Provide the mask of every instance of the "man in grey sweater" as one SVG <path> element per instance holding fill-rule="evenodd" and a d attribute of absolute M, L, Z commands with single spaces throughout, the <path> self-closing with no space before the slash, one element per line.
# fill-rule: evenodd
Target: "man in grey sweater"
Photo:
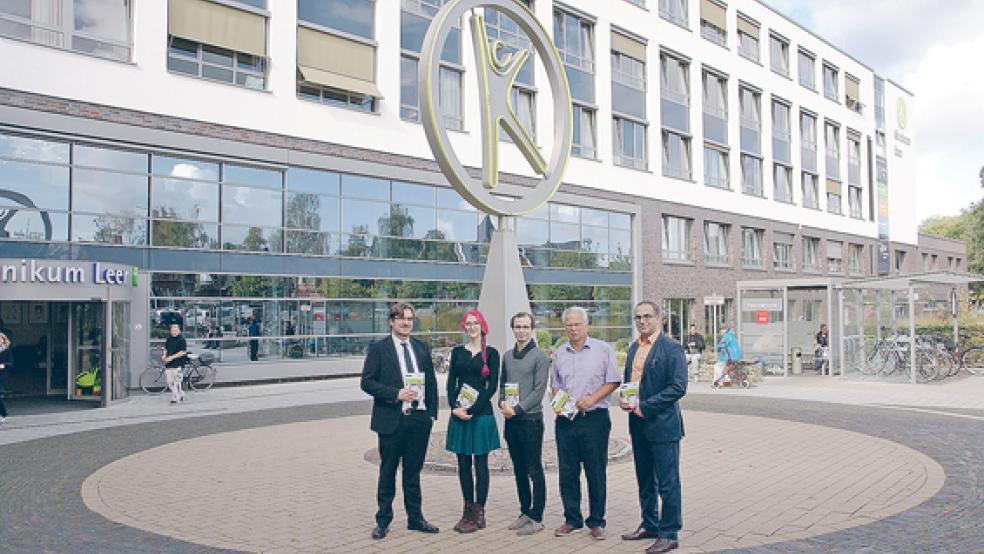
<path fill-rule="evenodd" d="M 542 404 L 547 385 L 550 361 L 546 353 L 537 347 L 532 339 L 533 329 L 533 316 L 522 311 L 513 316 L 510 323 L 517 342 L 514 348 L 507 351 L 503 357 L 500 378 L 500 408 L 505 419 L 504 432 L 514 470 L 521 514 L 509 528 L 521 535 L 528 535 L 544 530 L 543 515 L 546 499 L 546 487 L 542 461 L 542 449 L 544 429 Z M 513 407 L 506 394 L 507 383 L 512 391 L 518 388 L 518 403 Z"/>

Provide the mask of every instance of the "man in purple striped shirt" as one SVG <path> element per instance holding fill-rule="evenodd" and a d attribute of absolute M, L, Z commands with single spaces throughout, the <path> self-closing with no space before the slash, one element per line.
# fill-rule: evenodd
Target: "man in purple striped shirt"
<path fill-rule="evenodd" d="M 588 336 L 588 316 L 586 310 L 577 306 L 566 309 L 562 317 L 569 341 L 555 351 L 553 361 L 552 394 L 562 390 L 577 402 L 578 414 L 572 419 L 559 415 L 555 418 L 555 429 L 560 491 L 564 509 L 565 523 L 554 532 L 557 537 L 567 536 L 588 526 L 592 537 L 598 540 L 605 539 L 606 477 L 609 439 L 611 426 L 608 410 L 611 394 L 621 381 L 621 374 L 617 366 L 613 349 L 605 342 Z M 589 498 L 589 517 L 584 521 L 581 509 L 580 475 L 582 464 L 587 483 Z"/>

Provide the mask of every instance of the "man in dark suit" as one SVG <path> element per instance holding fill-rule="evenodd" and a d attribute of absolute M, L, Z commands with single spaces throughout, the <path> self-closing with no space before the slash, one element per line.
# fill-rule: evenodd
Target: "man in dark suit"
<path fill-rule="evenodd" d="M 688 380 L 686 359 L 682 347 L 673 340 L 661 333 L 662 321 L 658 308 L 653 302 L 643 301 L 636 305 L 633 318 L 640 337 L 630 346 L 624 371 L 624 381 L 639 383 L 639 406 L 633 406 L 625 400 L 620 401 L 621 408 L 629 413 L 629 424 L 643 521 L 635 531 L 621 535 L 624 540 L 657 539 L 646 551 L 651 554 L 665 552 L 678 547 L 677 535 L 682 526 L 681 486 L 679 475 L 679 443 L 684 434 L 682 418 L 678 402 L 686 393 Z"/>
<path fill-rule="evenodd" d="M 432 425 L 437 416 L 439 397 L 429 346 L 425 343 L 410 336 L 414 321 L 414 308 L 405 302 L 392 305 L 389 314 L 390 336 L 372 343 L 368 349 L 361 376 L 361 389 L 373 397 L 371 428 L 378 436 L 378 448 L 381 460 L 377 492 L 378 510 L 376 514 L 376 526 L 372 533 L 373 540 L 385 538 L 393 517 L 392 503 L 396 490 L 395 482 L 397 468 L 402 462 L 402 480 L 404 503 L 408 518 L 408 529 L 429 533 L 438 533 L 438 528 L 425 521 L 422 511 L 420 475 L 424 462 Z M 406 384 L 404 377 L 414 373 L 424 373 L 423 395 Z"/>

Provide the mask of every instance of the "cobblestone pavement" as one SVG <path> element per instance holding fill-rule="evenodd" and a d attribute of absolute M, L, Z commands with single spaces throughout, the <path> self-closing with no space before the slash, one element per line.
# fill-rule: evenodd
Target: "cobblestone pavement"
<path fill-rule="evenodd" d="M 926 501 L 904 511 L 851 528 L 762 546 L 724 535 L 719 542 L 702 542 L 698 534 L 721 519 L 698 513 L 685 519 L 685 547 L 703 544 L 707 549 L 735 547 L 758 552 L 984 552 L 984 537 L 979 529 L 984 516 L 984 426 L 976 409 L 887 409 L 724 394 L 691 394 L 684 402 L 696 426 L 688 426 L 691 435 L 684 444 L 685 457 L 716 429 L 725 429 L 733 441 L 728 445 L 754 444 L 753 452 L 774 451 L 779 459 L 789 455 L 790 445 L 769 440 L 773 433 L 745 436 L 742 429 L 713 423 L 714 413 L 760 416 L 775 429 L 785 421 L 816 424 L 830 439 L 822 443 L 826 451 L 810 452 L 817 473 L 798 474 L 793 482 L 802 489 L 834 475 L 851 477 L 889 462 L 872 458 L 867 466 L 824 462 L 858 447 L 846 442 L 839 448 L 837 429 L 863 434 L 907 446 L 938 462 L 947 475 L 941 489 Z M 233 431 L 252 430 L 218 437 L 247 436 L 275 425 L 301 424 L 301 428 L 324 429 L 327 423 L 360 420 L 328 435 L 327 442 L 350 436 L 372 443 L 373 438 L 364 421 L 354 416 L 368 413 L 368 402 L 358 401 L 143 423 L 0 446 L 0 552 L 211 552 L 217 549 L 164 536 L 192 532 L 207 535 L 213 521 L 222 521 L 221 513 L 187 514 L 151 533 L 110 521 L 86 508 L 80 492 L 87 477 L 132 455 L 145 456 L 179 446 L 175 441 L 193 439 Z M 460 546 L 508 547 L 512 551 L 527 551 L 526 544 L 500 529 L 511 514 L 500 510 L 493 528 L 462 541 L 446 530 L 433 539 L 396 532 L 379 546 L 400 549 L 419 543 L 427 549 L 430 540 L 449 540 Z M 685 506 L 725 501 L 736 507 L 733 527 L 761 519 L 776 499 L 756 497 L 755 490 L 770 482 L 766 477 L 741 494 L 724 499 L 718 490 L 698 487 L 685 498 Z M 189 496 L 196 492 L 189 484 L 223 482 L 223 476 L 212 473 L 208 458 L 201 461 L 198 474 L 168 476 L 168 466 L 154 467 L 131 492 L 154 490 L 163 495 L 177 487 L 187 486 Z M 598 544 L 577 536 L 574 542 L 558 542 L 541 533 L 536 550 L 574 551 L 642 550 L 635 545 L 626 545 L 614 537 Z M 610 529 L 613 535 L 634 525 L 637 512 L 621 516 L 611 497 L 633 498 L 635 488 L 629 473 L 622 477 L 610 476 Z M 360 483 L 364 517 L 350 524 L 352 541 L 363 541 L 371 525 L 373 468 L 360 459 L 355 469 L 371 475 L 368 483 Z M 449 528 L 455 507 L 441 507 L 425 497 L 425 509 L 435 522 Z M 321 546 L 310 549 L 329 552 L 337 534 L 320 521 L 306 520 L 303 527 L 323 529 Z M 235 500 L 260 510 L 271 497 L 246 489 Z M 505 477 L 493 481 L 493 494 L 510 506 L 514 493 Z M 737 468 L 704 459 L 709 467 L 738 479 Z M 321 489 L 301 480 L 290 490 L 310 496 Z M 745 472 L 768 477 L 783 468 L 749 466 Z M 829 517 L 845 519 L 852 499 L 832 499 L 844 502 L 842 511 L 830 508 Z M 271 441 L 248 441 L 248 448 L 265 451 L 277 448 Z M 221 460 L 236 457 L 236 449 L 218 451 Z M 559 514 L 559 501 L 554 493 L 547 508 Z M 180 506 L 159 506 L 162 515 L 180 511 Z M 454 490 L 454 479 L 444 476 L 424 477 L 444 481 Z M 701 485 L 697 473 L 684 486 Z M 252 539 L 249 529 L 243 529 L 240 539 Z M 702 427 L 700 411 L 710 418 Z M 245 465 L 242 472 L 264 469 Z M 826 522 L 816 521 L 818 531 Z M 201 475 L 216 477 L 201 481 Z M 299 550 L 286 545 L 284 551 Z"/>

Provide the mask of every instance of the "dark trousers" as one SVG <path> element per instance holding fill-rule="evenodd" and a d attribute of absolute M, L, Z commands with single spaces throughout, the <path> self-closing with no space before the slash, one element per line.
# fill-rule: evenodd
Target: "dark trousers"
<path fill-rule="evenodd" d="M 9 415 L 2 399 L 0 399 L 0 416 L 5 418 Z"/>
<path fill-rule="evenodd" d="M 642 525 L 648 531 L 656 533 L 660 536 L 675 540 L 682 525 L 682 508 L 681 485 L 679 473 L 679 441 L 655 443 L 646 439 L 642 427 L 637 420 L 637 416 L 630 415 L 630 430 L 642 518 Z"/>
<path fill-rule="evenodd" d="M 397 429 L 393 434 L 378 435 L 378 447 L 381 459 L 377 491 L 378 510 L 375 517 L 379 527 L 388 527 L 394 516 L 392 506 L 396 491 L 396 470 L 402 462 L 402 483 L 404 502 L 409 524 L 423 521 L 420 475 L 424 462 L 432 425 L 432 421 L 425 411 L 415 411 L 410 415 L 401 415 Z"/>
<path fill-rule="evenodd" d="M 596 409 L 569 421 L 564 417 L 557 417 L 555 421 L 556 446 L 558 454 L 559 486 L 564 510 L 565 522 L 577 528 L 581 528 L 586 524 L 590 527 L 605 527 L 607 457 L 611 423 L 607 409 Z M 589 516 L 586 521 L 582 518 L 580 477 L 582 465 L 586 477 L 589 499 Z"/>
<path fill-rule="evenodd" d="M 249 339 L 249 359 L 252 361 L 258 361 L 258 339 Z"/>
<path fill-rule="evenodd" d="M 544 428 L 542 417 L 535 419 L 521 419 L 514 417 L 505 421 L 504 428 L 504 435 L 513 465 L 521 513 L 538 522 L 542 522 L 546 499 L 546 486 L 542 460 L 542 451 Z"/>

